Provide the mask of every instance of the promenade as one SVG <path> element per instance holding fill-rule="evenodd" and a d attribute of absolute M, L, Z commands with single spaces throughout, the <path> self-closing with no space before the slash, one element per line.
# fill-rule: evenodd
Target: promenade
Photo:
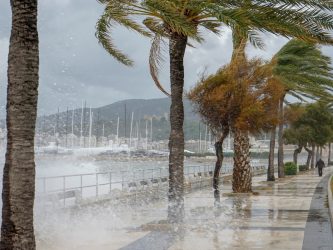
<path fill-rule="evenodd" d="M 39 249 L 83 249 L 108 250 L 112 249 L 133 250 L 149 250 L 170 249 L 174 250 L 231 249 L 290 249 L 294 250 L 301 249 L 333 249 L 332 231 L 327 212 L 327 203 L 325 191 L 328 175 L 333 172 L 333 168 L 324 168 L 324 177 L 318 177 L 315 170 L 292 177 L 287 177 L 274 183 L 265 181 L 265 176 L 254 177 L 253 184 L 256 195 L 232 195 L 230 183 L 225 183 L 222 188 L 221 204 L 217 207 L 214 201 L 212 190 L 206 189 L 187 194 L 185 203 L 186 211 L 185 224 L 174 233 L 166 222 L 167 210 L 167 201 L 163 200 L 150 205 L 144 204 L 110 208 L 105 204 L 101 212 L 91 216 L 89 220 L 81 220 L 80 214 L 76 214 L 76 219 L 66 231 L 49 236 L 52 243 L 39 241 Z M 74 241 L 79 237 L 80 241 Z M 101 221 L 105 222 L 101 225 Z"/>

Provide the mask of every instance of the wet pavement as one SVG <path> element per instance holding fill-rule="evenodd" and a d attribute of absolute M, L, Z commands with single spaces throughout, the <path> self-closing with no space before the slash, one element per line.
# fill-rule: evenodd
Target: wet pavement
<path fill-rule="evenodd" d="M 139 250 L 160 250 L 167 249 L 175 250 L 254 249 L 290 249 L 294 250 L 301 249 L 332 249 L 332 229 L 328 226 L 329 220 L 325 213 L 327 206 L 327 200 L 324 189 L 327 183 L 328 175 L 332 172 L 333 168 L 326 168 L 323 178 L 317 176 L 316 172 L 312 171 L 293 177 L 288 177 L 274 183 L 265 181 L 265 176 L 260 176 L 253 179 L 254 190 L 257 195 L 232 194 L 230 183 L 223 184 L 220 205 L 214 204 L 213 192 L 209 189 L 202 190 L 187 194 L 185 202 L 186 216 L 184 226 L 171 230 L 171 226 L 166 223 L 167 212 L 166 210 L 167 200 L 150 205 L 130 206 L 120 207 L 112 209 L 113 220 L 120 221 L 115 226 L 111 227 L 112 219 L 109 219 L 111 225 L 97 238 L 104 240 L 96 240 L 87 233 L 87 239 L 81 237 L 80 243 L 76 245 L 71 240 L 70 235 L 47 248 L 41 244 L 38 249 L 91 249 L 102 250 L 106 249 Z M 84 223 L 89 230 L 89 221 Z M 101 217 L 107 220 L 101 212 Z M 71 231 L 75 231 L 74 227 Z"/>
<path fill-rule="evenodd" d="M 303 250 L 311 250 L 315 249 L 326 250 L 333 250 L 333 243 L 332 226 L 328 209 L 328 205 L 327 196 L 328 195 L 327 188 L 330 175 L 326 175 L 319 183 L 316 188 L 312 200 L 305 229 L 303 245 Z"/>

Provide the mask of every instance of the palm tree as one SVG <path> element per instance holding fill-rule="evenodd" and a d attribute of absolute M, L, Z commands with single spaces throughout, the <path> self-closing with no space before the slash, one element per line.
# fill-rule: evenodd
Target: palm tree
<path fill-rule="evenodd" d="M 287 37 L 291 36 L 295 36 L 308 41 L 320 41 L 326 43 L 331 42 L 331 37 L 326 33 L 325 29 L 332 29 L 333 18 L 320 9 L 332 9 L 333 5 L 324 1 L 303 1 L 303 6 L 301 7 L 293 1 L 262 1 L 261 3 L 245 0 L 247 1 L 237 1 L 229 4 L 226 8 L 235 10 L 244 13 L 244 17 L 234 20 L 222 20 L 223 23 L 231 27 L 233 32 L 233 53 L 231 63 L 235 67 L 242 68 L 247 59 L 245 53 L 246 46 L 249 39 L 256 47 L 262 47 L 263 43 L 258 35 L 258 31 L 266 31 L 275 34 L 280 34 Z M 242 192 L 250 191 L 249 187 L 243 190 L 238 188 L 244 184 L 236 182 L 238 180 L 251 182 L 250 172 L 249 147 L 249 140 L 247 131 L 240 131 L 236 128 L 231 128 L 235 138 L 234 174 L 233 189 Z M 244 73 L 240 70 L 235 70 L 235 78 L 240 79 L 234 83 L 240 84 Z M 222 132 L 221 141 L 225 135 Z M 221 6 L 226 2 L 220 1 Z M 216 164 L 217 168 L 221 164 Z M 243 185 L 247 187 L 252 185 Z"/>
<path fill-rule="evenodd" d="M 276 110 L 280 110 L 279 115 L 279 157 L 280 161 L 282 160 L 279 165 L 279 177 L 284 177 L 283 158 L 283 137 L 282 139 L 284 122 L 283 111 L 283 103 L 286 95 L 290 95 L 302 101 L 307 99 L 330 98 L 327 90 L 331 90 L 333 87 L 333 75 L 331 72 L 331 59 L 323 54 L 316 44 L 306 42 L 299 40 L 291 40 L 273 57 L 267 66 L 271 68 L 272 79 L 279 83 L 284 89 L 280 102 L 280 107 Z M 274 135 L 272 134 L 271 140 L 275 139 L 275 132 Z M 269 164 L 269 169 L 273 168 L 273 165 Z M 270 152 L 274 151 L 273 147 Z"/>
<path fill-rule="evenodd" d="M 37 22 L 37 0 L 11 0 L 12 16 L 12 26 L 8 62 L 8 81 L 7 104 L 7 148 L 3 179 L 3 188 L 2 197 L 3 201 L 2 218 L 0 249 L 35 249 L 35 242 L 33 220 L 33 211 L 35 191 L 35 173 L 34 150 L 34 141 L 37 107 L 39 71 L 39 58 Z"/>
<path fill-rule="evenodd" d="M 243 133 L 257 134 L 265 130 L 271 129 L 273 124 L 277 122 L 276 117 L 273 112 L 281 94 L 274 81 L 267 81 L 267 67 L 263 67 L 263 63 L 259 60 L 252 60 L 243 64 L 241 68 L 230 64 L 222 68 L 215 74 L 201 79 L 196 87 L 191 90 L 189 94 L 189 98 L 195 105 L 196 110 L 215 132 L 218 136 L 218 140 L 215 145 L 217 158 L 213 182 L 215 199 L 219 202 L 219 193 L 218 188 L 219 172 L 222 164 L 223 156 L 223 150 L 222 145 L 224 140 L 228 134 L 230 128 L 235 128 Z M 251 173 L 247 172 L 242 180 L 238 179 L 241 175 L 234 175 L 233 190 L 237 192 L 251 191 Z M 248 154 L 248 151 L 242 152 L 243 148 L 249 149 L 238 143 L 235 147 L 241 154 Z M 235 76 L 240 69 L 243 73 L 241 79 Z M 240 143 L 249 143 L 247 140 Z M 237 84 L 240 79 L 241 84 Z M 249 166 L 249 161 L 245 163 Z"/>
<path fill-rule="evenodd" d="M 270 140 L 269 153 L 268 162 L 267 177 L 267 181 L 275 181 L 275 174 L 274 165 L 275 153 L 276 135 L 276 126 L 275 126 L 271 129 L 270 134 L 271 138 Z"/>
<path fill-rule="evenodd" d="M 304 0 L 303 2 L 309 5 L 308 9 L 295 3 L 295 0 L 267 1 L 256 2 L 248 1 L 242 2 L 238 1 L 206 0 L 168 0 L 164 1 L 152 0 L 137 1 L 133 0 L 98 0 L 106 5 L 104 13 L 97 23 L 97 36 L 103 47 L 120 62 L 130 66 L 132 62 L 122 52 L 115 48 L 110 35 L 110 29 L 114 23 L 120 24 L 141 34 L 148 37 L 153 36 L 150 58 L 150 72 L 155 83 L 164 93 L 168 94 L 158 80 L 158 66 L 161 60 L 160 53 L 160 40 L 169 39 L 170 69 L 171 97 L 170 117 L 171 127 L 169 146 L 170 153 L 169 162 L 170 183 L 169 190 L 169 221 L 176 221 L 178 215 L 183 214 L 183 158 L 184 145 L 183 122 L 184 118 L 182 97 L 183 93 L 184 77 L 183 59 L 188 39 L 203 41 L 198 32 L 198 27 L 203 27 L 217 34 L 221 23 L 240 31 L 242 40 L 235 37 L 234 41 L 239 40 L 235 46 L 245 49 L 247 38 L 260 47 L 260 42 L 255 31 L 268 31 L 285 35 L 296 34 L 301 37 L 309 37 L 328 41 L 329 39 L 323 28 L 332 27 L 331 16 L 318 10 L 318 1 Z M 133 16 L 140 16 L 145 18 L 142 25 L 133 19 Z M 322 2 L 322 10 L 332 8 L 331 4 Z M 286 25 L 282 20 L 291 20 Z"/>
<path fill-rule="evenodd" d="M 246 61 L 245 51 L 247 42 L 250 41 L 256 46 L 262 47 L 263 43 L 258 35 L 258 31 L 267 31 L 275 34 L 279 34 L 288 37 L 297 37 L 309 41 L 319 41 L 325 43 L 329 43 L 333 40 L 327 33 L 326 29 L 332 29 L 333 20 L 332 17 L 325 13 L 322 9 L 332 9 L 333 5 L 329 2 L 328 4 L 323 1 L 317 1 L 317 4 L 312 1 L 303 1 L 302 7 L 293 1 L 276 1 L 269 3 L 258 4 L 257 1 L 251 1 L 246 0 L 240 1 L 236 7 L 248 13 L 248 18 L 238 23 L 234 23 L 232 27 L 233 35 L 233 42 L 234 48 L 231 62 L 235 67 L 240 66 Z M 233 190 L 238 189 L 234 186 L 241 186 L 236 180 L 245 180 L 252 181 L 246 177 L 250 172 L 249 145 L 248 133 L 237 130 L 237 128 L 233 128 L 235 148 L 234 149 L 234 167 Z M 242 72 L 238 72 L 234 77 L 242 79 Z M 240 192 L 246 192 L 249 190 L 240 190 Z M 280 106 L 284 104 L 280 99 Z"/>
<path fill-rule="evenodd" d="M 169 39 L 170 71 L 171 97 L 170 118 L 171 130 L 169 141 L 169 200 L 168 217 L 170 222 L 177 222 L 182 220 L 184 213 L 184 178 L 183 174 L 184 148 L 184 138 L 183 125 L 184 121 L 183 100 L 184 74 L 184 65 L 183 61 L 186 48 L 190 39 L 200 42 L 203 40 L 199 33 L 198 29 L 201 27 L 218 34 L 220 23 L 218 20 L 223 18 L 228 19 L 238 18 L 243 15 L 237 10 L 224 10 L 216 1 L 180 0 L 145 0 L 141 1 L 135 0 L 99 0 L 99 2 L 106 5 L 104 12 L 100 19 L 98 20 L 96 36 L 103 47 L 114 57 L 120 62 L 126 65 L 131 65 L 134 63 L 124 54 L 114 47 L 110 33 L 110 28 L 116 23 L 135 31 L 146 37 L 152 37 L 152 44 L 149 58 L 150 72 L 155 83 L 160 90 L 169 96 L 158 80 L 158 67 L 161 62 L 161 41 Z M 140 24 L 135 17 L 144 18 L 143 23 Z"/>

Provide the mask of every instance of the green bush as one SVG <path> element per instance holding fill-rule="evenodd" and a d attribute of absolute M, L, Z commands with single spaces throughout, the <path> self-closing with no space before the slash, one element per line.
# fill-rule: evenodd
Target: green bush
<path fill-rule="evenodd" d="M 299 171 L 307 171 L 308 169 L 309 168 L 305 165 L 299 165 Z"/>
<path fill-rule="evenodd" d="M 287 164 L 286 162 L 284 166 L 285 174 L 286 175 L 296 175 L 297 173 L 297 168 L 296 164 L 295 164 L 292 162 L 287 162 Z"/>

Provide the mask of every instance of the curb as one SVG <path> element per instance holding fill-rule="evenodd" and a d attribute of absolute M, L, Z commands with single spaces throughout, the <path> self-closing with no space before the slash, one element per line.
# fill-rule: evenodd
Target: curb
<path fill-rule="evenodd" d="M 333 178 L 333 174 L 329 179 L 328 184 L 328 204 L 330 217 L 332 226 L 333 226 L 333 199 L 331 187 L 331 182 Z"/>

